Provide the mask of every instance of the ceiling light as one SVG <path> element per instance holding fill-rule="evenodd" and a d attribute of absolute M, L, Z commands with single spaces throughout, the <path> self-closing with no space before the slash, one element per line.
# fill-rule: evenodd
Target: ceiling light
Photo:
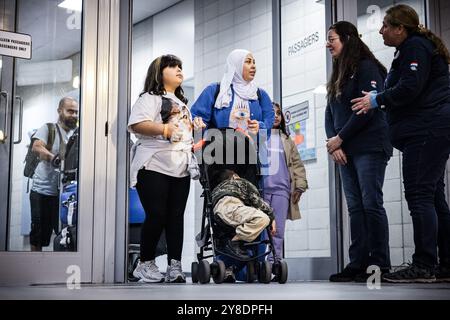
<path fill-rule="evenodd" d="M 65 0 L 58 4 L 58 7 L 64 8 L 70 10 L 80 12 L 82 11 L 82 0 Z"/>

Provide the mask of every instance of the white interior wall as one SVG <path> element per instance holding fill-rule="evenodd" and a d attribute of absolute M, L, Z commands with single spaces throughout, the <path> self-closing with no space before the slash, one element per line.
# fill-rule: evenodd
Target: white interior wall
<path fill-rule="evenodd" d="M 138 98 L 143 89 L 148 68 L 151 62 L 156 58 L 164 54 L 173 54 L 179 57 L 183 63 L 183 71 L 185 78 L 185 82 L 191 80 L 194 76 L 194 9 L 193 0 L 185 0 L 159 13 L 140 22 L 133 26 L 132 45 L 132 67 L 131 104 L 133 105 Z"/>

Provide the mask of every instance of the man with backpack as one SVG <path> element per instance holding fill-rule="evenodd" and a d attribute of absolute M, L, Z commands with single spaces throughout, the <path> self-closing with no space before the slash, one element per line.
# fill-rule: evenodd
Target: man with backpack
<path fill-rule="evenodd" d="M 51 237 L 53 231 L 58 232 L 59 226 L 59 205 L 60 167 L 61 163 L 64 159 L 66 145 L 70 137 L 77 127 L 79 107 L 76 100 L 69 97 L 61 99 L 57 110 L 59 115 L 57 123 L 48 123 L 44 125 L 32 136 L 31 145 L 32 152 L 38 159 L 37 166 L 35 167 L 26 160 L 26 165 L 25 176 L 32 176 L 33 182 L 30 194 L 31 216 L 31 222 L 30 243 L 32 251 L 42 251 L 42 247 L 49 246 Z"/>

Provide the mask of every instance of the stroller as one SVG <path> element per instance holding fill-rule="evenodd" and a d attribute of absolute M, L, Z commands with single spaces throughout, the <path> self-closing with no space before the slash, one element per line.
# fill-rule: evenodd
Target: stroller
<path fill-rule="evenodd" d="M 62 225 L 62 229 L 54 239 L 53 246 L 54 251 L 69 251 L 73 252 L 77 251 L 77 222 L 78 210 L 77 199 L 78 191 L 77 187 L 78 183 L 75 181 L 73 181 L 65 186 L 64 187 L 60 197 L 60 202 L 61 204 L 59 213 L 60 219 Z"/>
<path fill-rule="evenodd" d="M 223 251 L 224 243 L 235 236 L 235 229 L 225 223 L 213 213 L 212 200 L 212 190 L 216 187 L 217 183 L 211 179 L 218 170 L 228 169 L 232 170 L 259 188 L 260 172 L 260 164 L 257 151 L 251 137 L 238 130 L 230 129 L 211 129 L 207 131 L 200 149 L 194 152 L 200 165 L 200 182 L 203 188 L 204 205 L 203 209 L 201 231 L 195 239 L 201 251 L 197 254 L 198 262 L 193 262 L 191 266 L 192 283 L 209 284 L 211 276 L 216 284 L 224 283 L 226 268 L 224 260 L 232 260 L 233 271 L 237 272 L 246 267 L 246 283 L 253 283 L 257 278 L 260 283 L 271 283 L 273 273 L 281 284 L 286 283 L 288 275 L 288 269 L 286 261 L 277 259 L 268 226 L 253 243 L 245 243 L 244 247 L 250 254 L 248 259 L 243 260 L 236 256 Z M 272 253 L 275 263 L 268 262 L 265 258 Z M 267 240 L 258 240 L 265 231 L 267 235 Z M 267 245 L 267 249 L 262 252 L 258 248 Z M 213 258 L 211 265 L 207 259 Z"/>
<path fill-rule="evenodd" d="M 73 252 L 77 251 L 77 234 L 78 202 L 78 177 L 79 155 L 79 128 L 76 129 L 70 138 L 66 146 L 61 174 L 61 187 L 62 191 L 60 195 L 60 208 L 59 213 L 61 225 L 61 229 L 55 238 L 53 244 L 54 251 L 69 251 Z"/>

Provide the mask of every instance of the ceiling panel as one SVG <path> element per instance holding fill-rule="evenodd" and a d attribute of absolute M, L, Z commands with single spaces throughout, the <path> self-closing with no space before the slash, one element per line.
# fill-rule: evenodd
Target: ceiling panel
<path fill-rule="evenodd" d="M 67 23 L 73 12 L 69 12 L 65 9 L 57 6 L 64 0 L 18 0 L 18 32 L 29 34 L 32 36 L 33 46 L 33 62 L 64 59 L 80 51 L 81 45 L 81 30 L 78 29 L 72 30 L 68 28 Z M 156 14 L 181 1 L 179 0 L 134 0 L 133 5 L 133 23 L 136 23 Z"/>
<path fill-rule="evenodd" d="M 133 0 L 133 25 L 149 17 L 154 15 L 159 12 L 181 1 L 179 0 L 150 0 L 152 1 L 146 0 Z"/>

